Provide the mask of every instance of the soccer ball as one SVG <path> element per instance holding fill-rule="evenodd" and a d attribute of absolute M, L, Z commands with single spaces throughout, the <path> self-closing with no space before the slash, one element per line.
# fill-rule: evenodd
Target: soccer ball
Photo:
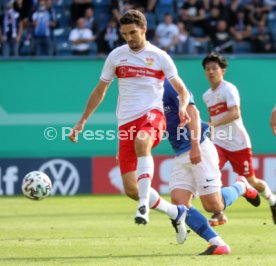
<path fill-rule="evenodd" d="M 50 178 L 44 173 L 39 171 L 33 171 L 25 175 L 22 182 L 22 191 L 25 196 L 30 199 L 35 200 L 41 200 L 45 198 L 49 195 L 51 191 L 52 185 Z"/>

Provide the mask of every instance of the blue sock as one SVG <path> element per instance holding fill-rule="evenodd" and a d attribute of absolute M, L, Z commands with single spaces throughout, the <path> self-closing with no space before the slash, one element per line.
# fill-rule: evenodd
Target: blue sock
<path fill-rule="evenodd" d="M 241 185 L 237 183 L 232 184 L 234 185 L 228 187 L 224 187 L 221 189 L 221 193 L 224 200 L 224 202 L 225 208 L 229 206 L 241 196 L 243 192 L 243 189 Z"/>
<path fill-rule="evenodd" d="M 210 239 L 215 237 L 218 236 L 218 235 L 211 226 L 210 226 L 208 221 L 205 216 L 202 215 L 195 207 L 191 207 L 187 212 L 186 223 L 191 229 L 201 237 L 207 241 L 211 240 Z"/>

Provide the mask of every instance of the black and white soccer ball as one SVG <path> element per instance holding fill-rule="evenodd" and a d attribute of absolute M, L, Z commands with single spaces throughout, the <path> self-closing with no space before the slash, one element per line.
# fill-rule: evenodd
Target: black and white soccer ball
<path fill-rule="evenodd" d="M 39 171 L 32 171 L 25 175 L 22 182 L 22 191 L 24 195 L 28 198 L 32 200 L 41 200 L 49 196 L 51 191 L 52 185 L 50 178 L 44 173 Z"/>

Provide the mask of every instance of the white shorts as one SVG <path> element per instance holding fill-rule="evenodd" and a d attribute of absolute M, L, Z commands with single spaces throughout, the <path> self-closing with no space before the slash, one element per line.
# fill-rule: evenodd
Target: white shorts
<path fill-rule="evenodd" d="M 221 180 L 221 173 L 219 169 L 219 160 L 218 156 L 217 151 L 213 143 L 207 138 L 200 144 L 201 152 L 201 162 L 195 165 L 191 164 L 189 155 L 189 151 L 182 154 L 174 158 L 173 163 L 171 175 L 169 184 L 170 192 L 176 189 L 184 189 L 189 191 L 195 195 L 200 195 L 198 196 L 209 194 L 220 191 L 222 185 Z"/>

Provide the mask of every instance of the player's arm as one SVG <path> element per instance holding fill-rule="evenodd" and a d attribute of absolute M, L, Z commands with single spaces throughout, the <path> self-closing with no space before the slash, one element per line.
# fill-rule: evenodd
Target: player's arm
<path fill-rule="evenodd" d="M 200 142 L 201 136 L 201 127 L 200 114 L 197 108 L 194 104 L 190 104 L 187 108 L 187 112 L 191 120 L 188 124 L 189 129 L 191 133 L 191 142 L 190 159 L 192 164 L 196 164 L 200 162 L 201 160 Z"/>
<path fill-rule="evenodd" d="M 209 115 L 208 122 L 210 133 L 210 140 L 213 141 L 214 139 L 214 126 L 212 124 L 211 118 Z"/>
<path fill-rule="evenodd" d="M 84 127 L 86 122 L 93 113 L 97 108 L 102 101 L 109 86 L 110 82 L 105 82 L 101 80 L 99 82 L 91 94 L 88 101 L 85 109 L 80 120 L 79 121 L 75 126 L 72 131 L 69 137 L 71 141 L 76 142 L 77 142 L 78 134 L 82 131 Z"/>
<path fill-rule="evenodd" d="M 276 104 L 274 108 L 275 109 L 273 109 L 271 114 L 270 125 L 275 136 L 276 136 Z"/>
<path fill-rule="evenodd" d="M 189 103 L 190 96 L 188 91 L 182 80 L 179 76 L 172 77 L 169 81 L 172 86 L 178 94 L 179 104 L 179 113 L 180 123 L 179 127 L 183 128 L 190 120 L 190 118 L 187 112 L 187 108 Z"/>
<path fill-rule="evenodd" d="M 210 126 L 212 126 L 216 127 L 222 125 L 227 124 L 239 118 L 240 118 L 240 110 L 239 106 L 233 106 L 228 108 L 228 112 L 225 116 L 220 119 L 216 121 L 210 122 Z"/>

